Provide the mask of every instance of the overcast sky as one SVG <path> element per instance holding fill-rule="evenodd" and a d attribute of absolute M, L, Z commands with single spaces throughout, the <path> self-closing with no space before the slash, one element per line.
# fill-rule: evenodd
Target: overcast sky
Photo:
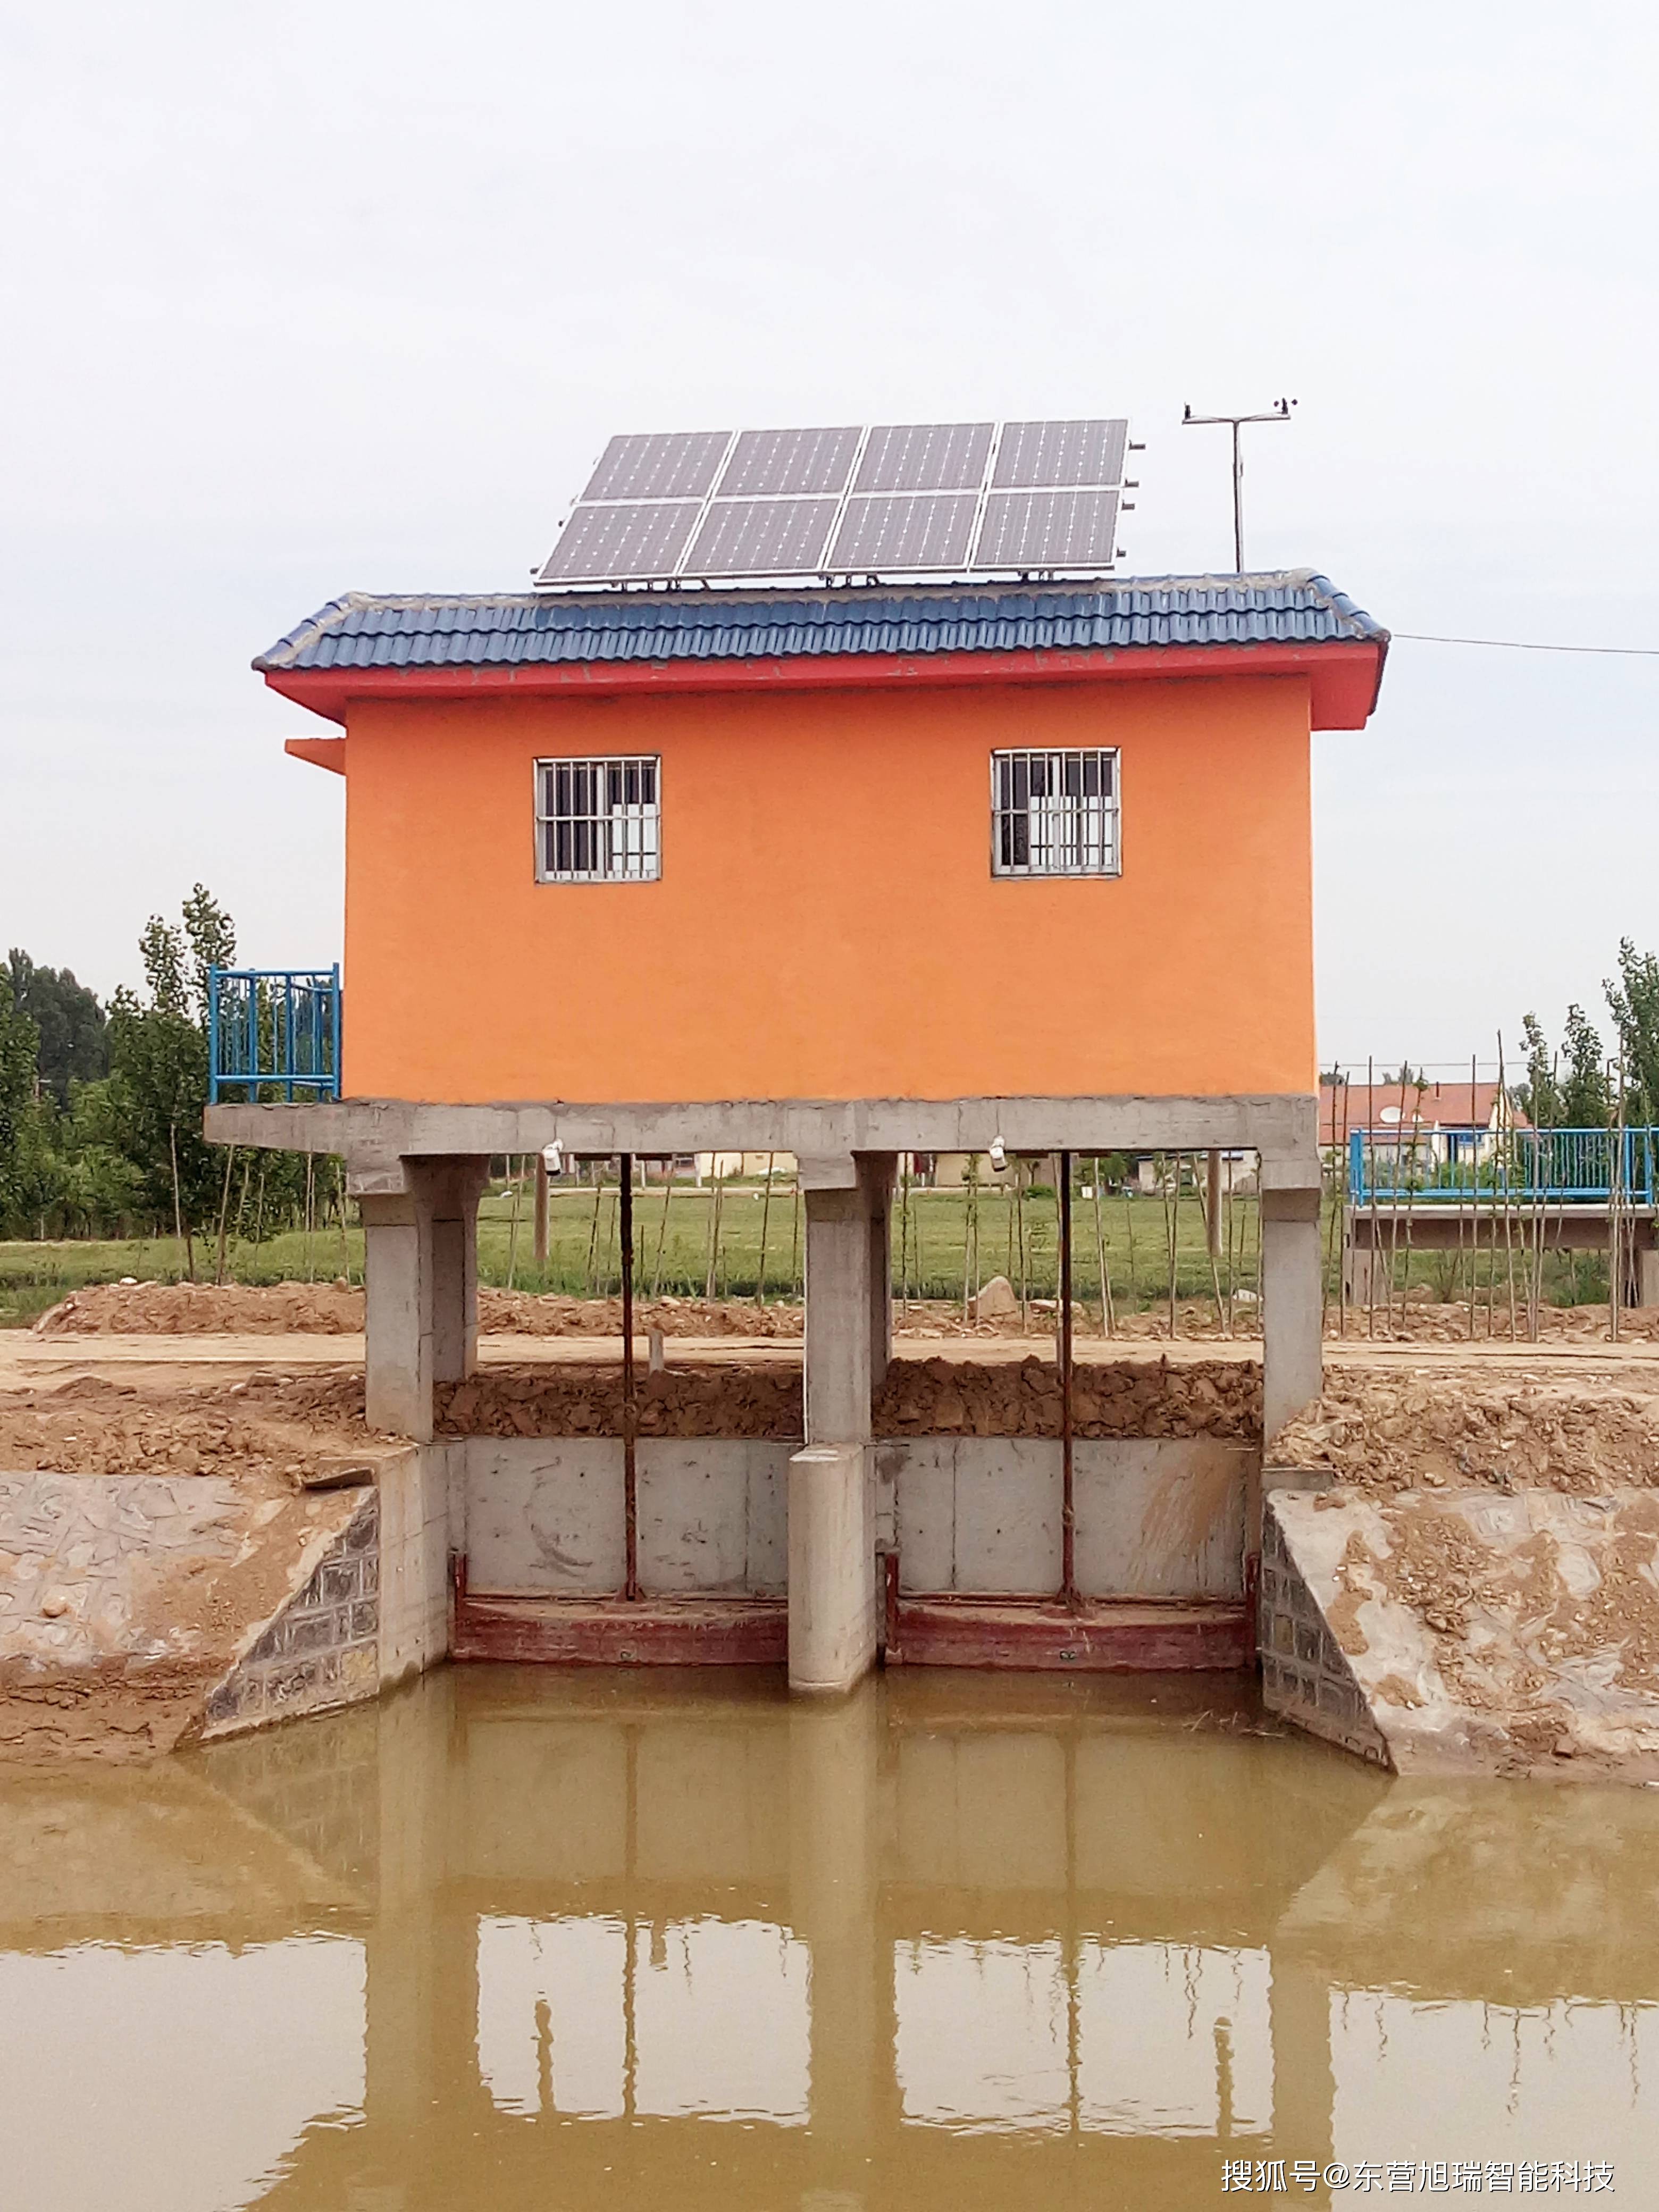
<path fill-rule="evenodd" d="M 1134 574 L 1231 567 L 1225 433 L 1180 429 L 1180 414 L 1299 399 L 1294 423 L 1255 432 L 1247 483 L 1247 562 L 1320 567 L 1394 630 L 1656 647 L 1659 11 L 1646 4 L 1401 4 L 1357 10 L 1093 3 L 623 6 L 330 0 L 330 5 L 5 3 L 0 380 L 5 615 L 0 627 L 0 937 L 107 990 L 135 973 L 137 930 L 204 878 L 234 911 L 245 956 L 270 965 L 331 960 L 339 947 L 342 785 L 281 751 L 310 719 L 264 690 L 249 658 L 340 589 L 520 589 L 612 429 L 1127 412 L 1146 444 L 1138 506 L 1120 532 Z M 1456 1061 L 1599 988 L 1622 933 L 1658 945 L 1659 661 L 1469 650 L 1399 640 L 1370 731 L 1316 739 L 1321 1054 Z"/>

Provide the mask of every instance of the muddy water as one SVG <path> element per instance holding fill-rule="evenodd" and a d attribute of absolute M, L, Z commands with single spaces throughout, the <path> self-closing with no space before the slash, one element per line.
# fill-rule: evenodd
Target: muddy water
<path fill-rule="evenodd" d="M 1352 2176 L 1376 2161 L 1379 2193 L 1441 2194 L 1456 2160 L 1487 2166 L 1560 2160 L 1558 2191 L 1595 2160 L 1626 2203 L 1659 2205 L 1659 1792 L 1525 1785 L 1391 1784 L 1310 1744 L 1261 1735 L 1209 1686 L 895 1677 L 837 1710 L 792 1708 L 769 1680 L 586 1678 L 453 1669 L 383 1705 L 143 1769 L 0 1774 L 0 2202 L 45 2212 L 203 2212 L 258 2204 L 308 2212 L 583 2212 L 594 2206 L 805 2212 L 1214 2205 L 1230 2161 L 1285 2160 L 1283 2201 L 1346 2204 L 1357 2185 L 1297 2186 L 1297 2160 Z M 1416 2161 L 1407 2192 L 1385 2162 Z"/>

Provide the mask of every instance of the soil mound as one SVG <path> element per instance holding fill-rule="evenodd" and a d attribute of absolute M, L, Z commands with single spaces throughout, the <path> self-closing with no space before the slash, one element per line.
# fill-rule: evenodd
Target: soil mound
<path fill-rule="evenodd" d="M 40 1316 L 33 1325 L 34 1333 L 47 1335 L 113 1334 L 352 1334 L 363 1328 L 363 1293 L 337 1285 L 287 1283 L 270 1285 L 210 1285 L 146 1282 L 89 1285 L 75 1292 Z"/>
<path fill-rule="evenodd" d="M 1659 1401 L 1632 1392 L 1528 1379 L 1501 1381 L 1477 1377 L 1468 1370 L 1401 1377 L 1353 1370 L 1330 1376 L 1322 1399 L 1270 1443 L 1269 1465 L 1326 1472 L 1337 1485 L 1385 1493 L 1413 1488 L 1462 1489 L 1485 1485 L 1504 1492 L 1534 1486 L 1589 1497 L 1613 1488 L 1659 1486 Z"/>
<path fill-rule="evenodd" d="M 1057 1438 L 1061 1430 L 1059 1381 L 1052 1364 L 1032 1358 L 1022 1363 L 981 1364 L 958 1359 L 896 1360 L 872 1406 L 872 1428 L 878 1437 L 938 1434 Z M 1081 1437 L 1209 1436 L 1244 1440 L 1260 1434 L 1260 1370 L 1247 1363 L 1172 1365 L 1142 1362 L 1112 1367 L 1095 1364 L 1076 1370 L 1073 1431 Z M 570 1366 L 518 1370 L 491 1369 L 436 1393 L 437 1431 L 445 1436 L 616 1436 L 621 1433 L 622 1397 L 619 1370 Z M 725 1361 L 720 1366 L 665 1370 L 639 1380 L 638 1431 L 642 1437 L 798 1438 L 803 1432 L 800 1374 Z"/>

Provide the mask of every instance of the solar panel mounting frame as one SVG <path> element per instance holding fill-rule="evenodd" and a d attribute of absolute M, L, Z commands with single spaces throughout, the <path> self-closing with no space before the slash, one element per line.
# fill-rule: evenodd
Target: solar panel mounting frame
<path fill-rule="evenodd" d="M 719 459 L 705 490 L 696 496 L 591 498 L 593 484 L 614 480 L 621 446 L 644 447 L 629 465 L 648 471 L 650 433 L 611 439 L 568 515 L 551 552 L 532 574 L 538 586 L 554 591 L 709 589 L 862 581 L 876 583 L 1079 579 L 1111 574 L 1121 552 L 1114 541 L 1123 507 L 1129 424 L 1122 416 L 943 424 L 881 424 L 858 426 L 839 492 L 828 483 L 823 489 L 739 490 L 732 471 L 744 439 L 846 436 L 853 425 L 802 426 L 792 430 L 659 434 L 665 466 L 674 465 L 673 447 L 722 441 Z M 834 560 L 854 499 L 957 501 L 971 491 L 976 501 L 963 559 L 929 566 L 863 564 L 850 569 Z M 1113 495 L 1110 557 L 1082 557 L 1062 542 L 1016 566 L 981 562 L 993 497 L 1008 494 L 1086 493 Z M 717 516 L 738 506 L 836 500 L 828 532 L 820 542 L 821 565 L 808 570 L 750 566 L 700 569 L 694 557 Z M 650 571 L 587 568 L 574 571 L 559 560 L 576 518 L 652 505 L 659 507 L 685 505 L 691 517 L 676 562 Z M 976 484 L 949 489 L 902 485 L 878 491 L 858 489 L 873 437 L 884 433 L 975 433 L 989 427 Z M 1041 480 L 1054 471 L 1034 459 L 1023 466 L 1038 480 L 998 482 L 1006 431 L 1036 434 L 1039 450 L 1044 431 L 1080 433 L 1071 443 L 1109 456 L 1116 473 L 1107 481 L 1066 483 Z"/>

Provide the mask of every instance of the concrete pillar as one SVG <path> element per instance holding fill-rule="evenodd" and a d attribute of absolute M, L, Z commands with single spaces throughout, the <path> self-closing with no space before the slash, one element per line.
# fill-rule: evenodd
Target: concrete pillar
<path fill-rule="evenodd" d="M 416 1200 L 429 1224 L 433 1291 L 433 1372 L 434 1382 L 459 1382 L 477 1370 L 478 1330 L 477 1219 L 478 1205 L 488 1178 L 488 1160 L 466 1158 L 437 1161 L 416 1171 Z"/>
<path fill-rule="evenodd" d="M 439 1158 L 404 1163 L 401 1190 L 357 1193 L 365 1235 L 366 1325 L 366 1419 L 370 1428 L 426 1442 L 433 1435 L 433 1384 L 461 1380 L 477 1366 L 477 1209 L 489 1164 L 480 1158 Z"/>
<path fill-rule="evenodd" d="M 808 1443 L 863 1443 L 871 1434 L 872 1341 L 874 1332 L 871 1275 L 874 1242 L 866 1188 L 850 1159 L 846 1162 L 844 1183 L 814 1185 L 804 1162 L 803 1188 L 805 1224 L 805 1435 Z"/>
<path fill-rule="evenodd" d="M 877 1644 L 873 1457 L 869 1449 L 872 1375 L 884 1370 L 890 1351 L 890 1208 L 892 1156 L 846 1157 L 800 1162 L 805 1218 L 805 1421 L 807 1449 L 791 1460 L 788 1483 L 789 1671 L 792 1687 L 826 1691 L 846 1689 L 874 1663 Z"/>
<path fill-rule="evenodd" d="M 1266 1188 L 1261 1197 L 1264 1428 L 1265 1443 L 1320 1395 L 1322 1386 L 1322 1334 L 1321 1192 L 1315 1188 Z"/>
<path fill-rule="evenodd" d="M 875 1663 L 878 1631 L 874 1554 L 873 1469 L 867 1443 L 809 1444 L 789 1460 L 787 1503 L 788 1669 L 791 1689 L 833 1693 L 851 1688 Z"/>
<path fill-rule="evenodd" d="M 892 1302 L 891 1208 L 897 1161 L 896 1154 L 864 1154 L 858 1157 L 859 1178 L 869 1213 L 868 1282 L 871 1320 L 870 1377 L 872 1389 L 878 1388 L 885 1378 L 892 1357 Z"/>
<path fill-rule="evenodd" d="M 427 1442 L 433 1435 L 433 1349 L 430 1267 L 413 1192 L 363 1194 L 358 1200 L 365 1240 L 366 1421 L 372 1430 Z"/>

